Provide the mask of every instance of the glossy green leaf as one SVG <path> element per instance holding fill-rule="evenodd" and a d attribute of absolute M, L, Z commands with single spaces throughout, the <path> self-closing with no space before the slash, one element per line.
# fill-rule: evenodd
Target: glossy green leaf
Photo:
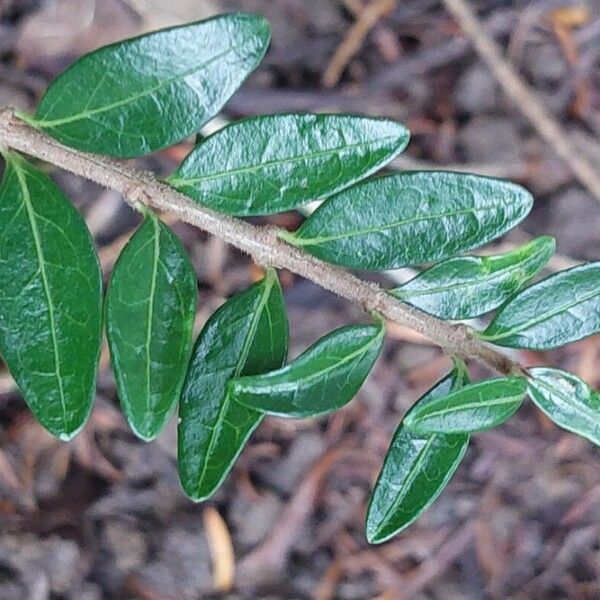
<path fill-rule="evenodd" d="M 600 446 L 600 394 L 589 387 L 584 381 L 572 374 L 558 369 L 539 367 L 528 370 L 532 376 L 529 382 L 529 395 L 537 406 L 553 421 L 562 428 L 580 435 Z"/>
<path fill-rule="evenodd" d="M 479 335 L 484 339 L 497 345 L 536 350 L 547 350 L 557 348 L 600 331 L 600 261 L 576 267 L 557 273 L 526 289 L 515 297 L 504 306 L 486 330 Z"/>
<path fill-rule="evenodd" d="M 466 433 L 453 435 L 435 434 L 420 436 L 411 432 L 402 422 L 395 432 L 373 491 L 367 512 L 366 535 L 370 544 L 377 544 L 386 541 L 414 522 L 438 497 L 458 467 L 468 447 L 469 437 Z M 468 381 L 465 366 L 461 365 L 426 393 L 418 402 L 419 406 L 427 406 L 430 402 L 443 397 L 465 385 Z"/>
<path fill-rule="evenodd" d="M 64 143 L 77 149 L 115 156 L 128 157 L 144 155 L 177 142 L 194 133 L 218 112 L 251 71 L 255 69 L 265 54 L 270 38 L 269 25 L 262 17 L 245 14 L 229 14 L 203 21 L 162 30 L 103 47 L 79 59 L 52 83 L 43 97 L 31 123 Z"/>
<path fill-rule="evenodd" d="M 100 350 L 102 319 L 102 285 L 100 268 L 90 234 L 82 218 L 62 192 L 49 178 L 16 154 L 6 154 L 6 168 L 0 191 L 0 351 L 32 412 L 47 430 L 64 440 L 70 439 L 81 429 L 89 415 L 95 393 L 96 374 Z"/>
<path fill-rule="evenodd" d="M 296 359 L 281 369 L 261 375 L 242 377 L 229 382 L 230 393 L 238 402 L 250 408 L 273 415 L 300 418 L 315 416 L 333 411 L 348 403 L 356 394 L 369 373 L 380 352 L 383 342 L 384 328 L 382 322 L 375 325 L 342 327 L 330 333 L 319 340 Z"/>
<path fill-rule="evenodd" d="M 325 261 L 353 268 L 375 271 L 425 263 L 447 258 L 485 244 L 505 233 L 522 220 L 532 208 L 532 197 L 524 188 L 511 183 L 489 178 L 449 172 L 408 172 L 374 179 L 339 193 L 323 203 L 294 234 L 284 234 L 282 238 Z"/>
<path fill-rule="evenodd" d="M 492 310 L 504 303 L 545 266 L 555 251 L 555 242 L 553 238 L 545 236 L 536 239 L 523 246 L 503 255 L 480 257 L 470 256 L 451 259 L 437 264 L 391 292 L 395 296 L 432 315 L 445 319 L 466 319 L 476 317 Z"/>
<path fill-rule="evenodd" d="M 114 268 L 106 299 L 106 326 L 110 352 L 120 400 L 132 430 L 141 438 L 147 440 L 153 439 L 164 427 L 179 398 L 190 354 L 197 296 L 195 272 L 180 241 L 165 224 L 161 223 L 155 216 L 149 215 L 124 248 Z"/>
<path fill-rule="evenodd" d="M 178 446 L 179 475 L 184 489 L 190 498 L 196 501 L 204 500 L 214 492 L 226 476 L 248 438 L 261 421 L 262 414 L 236 403 L 226 391 L 227 380 L 243 374 L 255 374 L 278 368 L 285 360 L 287 352 L 288 327 L 281 289 L 275 271 L 269 271 L 264 279 L 230 299 L 211 316 L 201 332 L 195 345 L 184 386 L 179 409 Z"/>
<path fill-rule="evenodd" d="M 501 377 L 468 385 L 444 397 L 438 398 L 422 406 L 418 403 L 405 418 L 404 425 L 416 434 L 442 433 L 470 433 L 487 430 L 499 425 L 508 419 L 519 407 L 527 392 L 527 381 L 521 377 Z"/>
<path fill-rule="evenodd" d="M 232 124 L 217 132 L 198 145 L 168 180 L 171 185 L 203 204 L 220 212 L 242 216 L 269 214 L 290 210 L 309 201 L 326 197 L 347 187 L 371 174 L 386 164 L 401 152 L 408 142 L 409 134 L 404 126 L 389 120 L 343 115 L 282 114 L 253 118 Z"/>

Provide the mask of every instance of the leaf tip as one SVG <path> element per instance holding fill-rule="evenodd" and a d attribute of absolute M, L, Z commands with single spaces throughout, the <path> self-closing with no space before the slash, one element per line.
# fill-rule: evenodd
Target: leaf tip
<path fill-rule="evenodd" d="M 60 440 L 64 442 L 68 442 L 72 440 L 83 428 L 85 421 L 84 423 L 77 425 L 74 429 L 70 430 L 53 431 L 49 429 L 48 430 Z"/>
<path fill-rule="evenodd" d="M 411 432 L 415 433 L 414 429 L 419 420 L 417 415 L 418 409 L 416 405 L 410 409 L 408 413 L 406 413 L 402 420 L 402 425 L 406 427 Z"/>
<path fill-rule="evenodd" d="M 180 464 L 179 473 L 181 486 L 187 498 L 197 504 L 207 501 L 215 492 L 220 486 L 222 482 L 222 479 L 215 485 L 208 489 L 206 489 L 206 485 L 193 478 L 184 476 L 181 470 L 181 462 Z"/>
<path fill-rule="evenodd" d="M 256 53 L 261 59 L 267 51 L 271 38 L 271 27 L 269 22 L 262 14 L 241 12 L 236 14 L 237 17 L 246 21 L 250 27 L 254 30 L 254 34 L 258 43 L 256 49 Z"/>
<path fill-rule="evenodd" d="M 195 490 L 191 490 L 182 483 L 182 487 L 187 498 L 193 502 L 197 504 L 201 503 L 205 501 L 209 498 L 211 494 L 198 494 Z"/>
<path fill-rule="evenodd" d="M 378 532 L 377 530 L 371 531 L 367 528 L 365 532 L 365 534 L 368 544 L 373 545 L 378 545 L 384 542 L 385 540 L 379 538 Z"/>
<path fill-rule="evenodd" d="M 128 419 L 128 423 L 131 430 L 137 438 L 145 442 L 150 442 L 156 439 L 162 428 L 157 428 L 156 430 L 152 430 L 148 429 L 144 431 L 135 425 L 132 421 Z"/>
<path fill-rule="evenodd" d="M 391 130 L 393 131 L 398 143 L 398 147 L 397 149 L 398 153 L 402 152 L 408 145 L 411 138 L 411 134 L 409 129 L 403 124 L 397 121 L 388 120 Z"/>
<path fill-rule="evenodd" d="M 365 535 L 367 542 L 371 545 L 379 545 L 387 541 L 399 532 L 400 530 L 390 532 L 386 532 L 384 524 L 376 519 L 369 507 L 366 520 L 365 529 Z"/>
<path fill-rule="evenodd" d="M 544 235 L 537 238 L 536 238 L 540 246 L 545 246 L 550 247 L 554 250 L 556 247 L 556 239 L 552 236 L 548 235 Z"/>

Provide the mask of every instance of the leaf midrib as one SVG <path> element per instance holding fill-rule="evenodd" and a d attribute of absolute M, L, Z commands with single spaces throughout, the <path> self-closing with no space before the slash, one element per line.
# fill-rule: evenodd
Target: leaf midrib
<path fill-rule="evenodd" d="M 475 278 L 468 281 L 422 290 L 412 290 L 407 287 L 409 282 L 404 286 L 399 287 L 397 290 L 398 294 L 407 297 L 420 297 L 430 295 L 434 295 L 448 291 L 464 288 L 468 288 L 478 284 L 492 282 L 515 272 L 525 271 L 529 265 L 539 255 L 533 255 L 522 261 L 512 264 L 507 267 L 503 267 L 487 275 Z M 401 293 L 405 290 L 405 294 Z"/>
<path fill-rule="evenodd" d="M 346 150 L 353 150 L 359 148 L 383 143 L 399 137 L 399 135 L 389 136 L 385 136 L 369 141 L 331 148 L 325 150 L 320 152 L 314 152 L 263 162 L 259 164 L 245 167 L 235 168 L 231 170 L 214 173 L 210 175 L 202 176 L 191 178 L 167 177 L 168 182 L 176 187 L 190 187 L 197 183 L 209 181 L 230 176 L 235 176 L 240 174 L 253 173 L 262 169 L 274 166 L 279 166 L 288 163 L 293 163 Z M 202 143 L 198 149 L 202 149 Z"/>
<path fill-rule="evenodd" d="M 416 418 L 414 423 L 415 425 L 431 418 L 436 418 L 442 416 L 446 416 L 450 414 L 460 412 L 474 408 L 488 408 L 494 406 L 499 406 L 505 404 L 511 404 L 520 401 L 521 395 L 507 397 L 505 396 L 481 403 L 474 402 L 463 404 L 457 407 L 451 407 L 444 409 L 434 410 L 430 412 L 423 412 L 420 417 Z"/>
<path fill-rule="evenodd" d="M 471 213 L 484 212 L 500 208 L 498 204 L 473 207 L 454 211 L 450 211 L 438 214 L 431 214 L 419 216 L 379 226 L 375 226 L 363 229 L 346 232 L 330 236 L 307 238 L 303 238 L 293 234 L 284 237 L 294 245 L 314 245 L 337 241 L 353 237 L 377 233 L 418 222 L 440 219 L 447 217 L 458 216 Z M 507 208 L 503 204 L 501 208 Z M 301 228 L 299 232 L 301 235 Z"/>
<path fill-rule="evenodd" d="M 102 113 L 131 103 L 141 98 L 148 96 L 173 83 L 203 69 L 235 49 L 231 47 L 204 62 L 163 81 L 156 85 L 136 94 L 109 104 L 90 110 L 86 110 L 68 117 L 58 119 L 48 120 L 44 119 L 38 120 L 34 118 L 32 121 L 36 127 L 47 128 L 52 128 L 88 118 L 94 115 Z"/>
<path fill-rule="evenodd" d="M 241 353 L 234 372 L 233 377 L 238 377 L 245 364 L 263 310 L 267 302 L 273 286 L 273 279 L 268 274 L 265 283 L 265 289 L 254 312 L 248 332 L 245 338 Z M 209 460 L 212 454 L 218 438 L 217 431 L 219 431 L 224 420 L 230 403 L 230 399 L 225 388 L 221 406 L 217 418 L 211 431 L 210 437 L 206 453 L 206 459 L 203 463 L 203 468 L 198 480 L 197 493 L 198 498 L 202 495 L 202 487 L 208 467 Z"/>
<path fill-rule="evenodd" d="M 386 528 L 385 526 L 391 514 L 396 512 L 398 506 L 404 499 L 406 495 L 406 492 L 415 480 L 419 473 L 421 465 L 425 462 L 426 456 L 431 446 L 436 440 L 437 436 L 442 434 L 431 434 L 428 438 L 425 444 L 420 451 L 419 455 L 412 468 L 408 477 L 405 478 L 396 494 L 394 501 L 386 511 L 382 520 L 381 521 L 381 526 L 376 529 L 379 533 Z"/>
<path fill-rule="evenodd" d="M 565 405 L 569 405 L 569 401 L 560 393 L 556 393 L 556 388 L 542 379 L 533 377 L 534 378 L 530 385 L 534 387 L 538 385 L 549 391 L 551 395 L 556 395 L 560 397 Z M 592 423 L 598 423 L 598 413 L 586 404 L 580 401 L 577 405 L 581 411 L 583 416 Z M 585 410 L 581 410 L 582 405 Z"/>
<path fill-rule="evenodd" d="M 22 192 L 23 200 L 28 216 L 36 250 L 42 284 L 48 306 L 48 313 L 50 325 L 50 330 L 55 367 L 55 376 L 57 380 L 62 411 L 64 433 L 68 433 L 66 400 L 64 391 L 60 366 L 60 356 L 56 331 L 55 309 L 52 298 L 48 277 L 46 271 L 46 263 L 40 235 L 35 216 L 35 212 L 31 203 L 31 198 L 24 171 L 15 160 L 12 164 L 15 170 Z"/>
<path fill-rule="evenodd" d="M 600 295 L 600 291 L 596 290 L 575 301 L 566 305 L 563 305 L 559 308 L 544 314 L 538 317 L 517 325 L 510 329 L 495 335 L 488 335 L 484 332 L 480 333 L 481 337 L 487 340 L 492 341 L 505 338 L 515 334 L 521 333 L 529 329 L 534 326 L 549 320 L 562 313 L 567 312 L 572 308 L 587 301 L 592 299 L 596 296 Z M 535 288 L 527 288 L 531 290 Z M 494 325 L 493 322 L 490 327 Z"/>
<path fill-rule="evenodd" d="M 160 249 L 160 226 L 156 216 L 151 215 L 148 217 L 152 221 L 154 236 L 152 273 L 147 315 L 148 323 L 146 329 L 146 340 L 145 344 L 146 362 L 146 405 L 147 413 L 151 414 L 154 412 L 150 406 L 151 390 L 151 345 L 153 329 L 153 318 L 155 297 L 156 293 L 158 268 Z"/>
<path fill-rule="evenodd" d="M 321 370 L 316 371 L 305 377 L 296 381 L 292 384 L 283 382 L 269 387 L 271 389 L 276 388 L 282 391 L 284 391 L 291 386 L 298 387 L 300 383 L 305 385 L 309 384 L 315 379 L 320 378 L 330 372 L 339 368 L 355 358 L 355 357 L 366 353 L 374 343 L 378 341 L 383 335 L 383 330 L 377 332 L 377 334 L 369 339 L 365 344 L 353 352 L 347 355 L 339 361 Z M 249 387 L 250 390 L 258 388 Z M 291 369 L 285 373 L 290 373 Z"/>

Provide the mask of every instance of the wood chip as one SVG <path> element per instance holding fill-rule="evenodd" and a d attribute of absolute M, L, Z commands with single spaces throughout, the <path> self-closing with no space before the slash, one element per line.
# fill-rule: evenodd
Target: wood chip
<path fill-rule="evenodd" d="M 235 574 L 235 557 L 231 537 L 225 521 L 214 507 L 210 506 L 203 511 L 203 517 L 204 529 L 212 560 L 214 589 L 219 592 L 228 592 L 233 586 Z"/>

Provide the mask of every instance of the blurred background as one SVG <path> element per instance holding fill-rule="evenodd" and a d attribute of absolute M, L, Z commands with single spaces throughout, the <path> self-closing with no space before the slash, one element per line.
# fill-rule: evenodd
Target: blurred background
<path fill-rule="evenodd" d="M 400 327 L 390 326 L 383 355 L 355 401 L 332 416 L 300 422 L 267 418 L 251 440 L 223 487 L 210 502 L 195 506 L 181 493 L 176 470 L 176 422 L 155 442 L 145 445 L 129 432 L 120 413 L 107 355 L 104 351 L 94 412 L 85 430 L 69 444 L 58 442 L 36 425 L 4 367 L 0 365 L 0 600 L 91 600 L 129 598 L 146 600 L 245 599 L 501 599 L 600 598 L 600 453 L 590 443 L 559 429 L 527 404 L 502 428 L 474 437 L 465 461 L 436 504 L 414 525 L 384 546 L 368 547 L 362 530 L 369 493 L 398 420 L 416 398 L 449 370 L 449 361 L 425 340 Z M 522 97 L 515 104 L 477 52 L 444 1 L 425 0 L 0 0 L 0 104 L 31 110 L 50 81 L 78 56 L 101 45 L 150 30 L 237 9 L 265 14 L 273 28 L 273 42 L 265 61 L 206 131 L 243 116 L 286 111 L 347 111 L 392 117 L 406 123 L 413 135 L 408 151 L 391 166 L 396 169 L 441 167 L 509 178 L 527 186 L 536 196 L 535 210 L 525 223 L 486 252 L 506 251 L 541 233 L 557 236 L 558 254 L 548 268 L 555 271 L 600 256 L 600 187 L 586 186 L 523 113 Z M 494 42 L 549 113 L 550 125 L 563 127 L 572 157 L 600 173 L 600 1 L 471 0 L 469 6 L 481 21 L 483 37 Z M 261 275 L 246 257 L 185 224 L 173 223 L 195 263 L 200 295 L 197 330 L 223 300 Z M 117 195 L 59 171 L 50 171 L 84 215 L 99 248 L 105 278 L 138 219 Z M 359 309 L 284 271 L 281 275 L 290 316 L 292 357 L 333 327 L 363 319 Z M 596 387 L 600 382 L 600 340 L 595 336 L 553 354 L 518 353 L 524 364 L 546 364 L 570 369 Z M 189 141 L 139 162 L 160 174 L 169 173 L 191 148 Z M 302 221 L 298 213 L 272 218 L 277 225 L 294 228 Z M 387 286 L 407 272 L 384 275 L 379 281 Z M 487 375 L 474 365 L 473 376 Z"/>

